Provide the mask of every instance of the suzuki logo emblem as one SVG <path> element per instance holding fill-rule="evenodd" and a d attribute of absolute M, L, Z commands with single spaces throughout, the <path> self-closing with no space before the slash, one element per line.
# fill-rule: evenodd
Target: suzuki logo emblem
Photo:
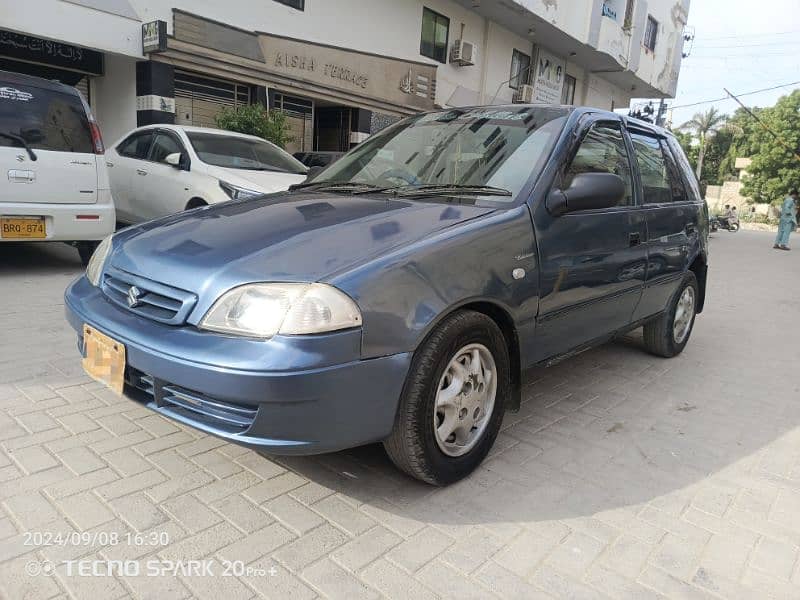
<path fill-rule="evenodd" d="M 127 303 L 130 308 L 134 308 L 140 304 L 140 300 L 143 295 L 143 293 L 139 288 L 134 285 L 129 288 L 127 295 Z"/>

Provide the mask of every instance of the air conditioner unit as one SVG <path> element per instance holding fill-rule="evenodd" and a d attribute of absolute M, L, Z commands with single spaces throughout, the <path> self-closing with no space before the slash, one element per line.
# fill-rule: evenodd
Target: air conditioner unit
<path fill-rule="evenodd" d="M 533 102 L 534 93 L 533 86 L 525 84 L 519 86 L 515 92 L 513 98 L 513 103 L 520 103 L 529 104 Z"/>
<path fill-rule="evenodd" d="M 450 62 L 458 65 L 459 66 L 471 66 L 475 64 L 477 60 L 477 49 L 474 43 L 463 40 L 455 40 L 451 48 L 450 57 Z"/>

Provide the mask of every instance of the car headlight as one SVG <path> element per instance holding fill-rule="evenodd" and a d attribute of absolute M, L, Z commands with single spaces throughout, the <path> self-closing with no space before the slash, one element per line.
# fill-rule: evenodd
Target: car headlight
<path fill-rule="evenodd" d="M 260 338 L 269 338 L 277 334 L 290 335 L 312 334 L 339 330 L 360 326 L 362 321 L 359 308 L 352 299 L 334 287 L 323 284 L 289 283 L 256 283 L 241 286 L 228 291 L 217 300 L 201 321 L 199 328 L 225 333 Z"/>
<path fill-rule="evenodd" d="M 99 286 L 101 274 L 106 260 L 112 247 L 112 241 L 113 235 L 109 235 L 99 243 L 87 265 L 85 274 L 90 283 L 95 286 Z"/>
<path fill-rule="evenodd" d="M 232 200 L 241 199 L 263 195 L 263 192 L 255 190 L 249 189 L 234 185 L 225 181 L 219 180 L 219 186 Z"/>

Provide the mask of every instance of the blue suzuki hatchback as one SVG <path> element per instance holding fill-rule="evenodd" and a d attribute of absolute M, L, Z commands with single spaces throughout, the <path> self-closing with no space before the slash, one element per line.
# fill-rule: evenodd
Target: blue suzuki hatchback
<path fill-rule="evenodd" d="M 66 290 L 66 316 L 76 330 L 87 373 L 164 415 L 230 441 L 275 454 L 317 454 L 381 440 L 398 468 L 429 483 L 443 485 L 465 476 L 485 458 L 498 433 L 505 410 L 519 408 L 521 372 L 534 364 L 549 363 L 643 325 L 647 349 L 666 358 L 680 353 L 686 344 L 705 295 L 708 218 L 688 161 L 669 132 L 612 113 L 567 107 L 514 105 L 445 110 L 411 117 L 377 134 L 306 183 L 284 193 L 248 198 L 193 210 L 122 230 L 99 245 L 85 273 Z"/>

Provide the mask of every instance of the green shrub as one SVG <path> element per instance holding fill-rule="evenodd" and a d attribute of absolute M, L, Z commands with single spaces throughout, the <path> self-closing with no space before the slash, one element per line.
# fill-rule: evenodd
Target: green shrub
<path fill-rule="evenodd" d="M 259 104 L 241 106 L 234 109 L 224 107 L 215 118 L 216 125 L 220 128 L 231 131 L 260 137 L 273 143 L 281 148 L 285 148 L 286 144 L 295 140 L 289 133 L 289 128 L 285 114 L 277 110 L 268 111 L 265 107 Z"/>

